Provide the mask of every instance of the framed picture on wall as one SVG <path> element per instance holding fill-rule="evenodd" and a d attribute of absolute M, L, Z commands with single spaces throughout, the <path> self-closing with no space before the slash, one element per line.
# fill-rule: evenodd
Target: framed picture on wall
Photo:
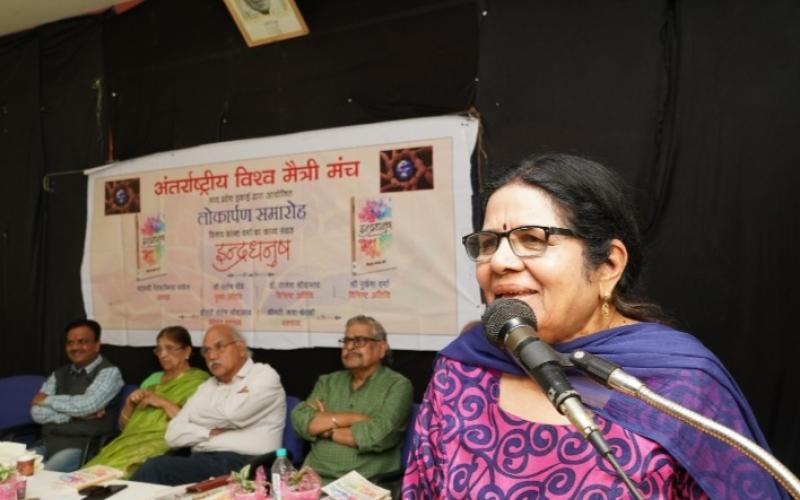
<path fill-rule="evenodd" d="M 296 5 L 294 0 L 224 0 L 227 7 L 249 47 L 260 45 L 307 34 L 309 31 L 301 14 Z"/>

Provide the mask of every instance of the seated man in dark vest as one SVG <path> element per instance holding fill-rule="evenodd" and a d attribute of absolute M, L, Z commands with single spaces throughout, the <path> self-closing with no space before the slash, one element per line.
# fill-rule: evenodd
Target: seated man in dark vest
<path fill-rule="evenodd" d="M 45 469 L 70 473 L 80 467 L 83 449 L 88 437 L 112 432 L 115 426 L 114 413 L 110 409 L 124 383 L 119 369 L 99 355 L 101 327 L 96 321 L 82 319 L 70 323 L 66 328 L 66 353 L 71 363 L 55 370 L 32 400 L 31 416 L 35 422 L 42 424 L 43 447 L 36 449 L 45 456 Z"/>

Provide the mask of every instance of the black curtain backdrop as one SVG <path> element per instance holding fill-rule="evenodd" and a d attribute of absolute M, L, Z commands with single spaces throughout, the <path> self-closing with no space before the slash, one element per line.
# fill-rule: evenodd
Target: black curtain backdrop
<path fill-rule="evenodd" d="M 719 355 L 746 393 L 778 458 L 795 471 L 800 470 L 800 429 L 797 425 L 800 376 L 793 368 L 798 349 L 790 314 L 800 306 L 792 257 L 797 223 L 800 154 L 792 141 L 800 129 L 800 30 L 800 10 L 791 1 L 610 1 L 597 4 L 575 1 L 414 0 L 403 2 L 297 0 L 311 35 L 248 49 L 220 0 L 149 0 L 125 14 L 76 18 L 0 39 L 0 170 L 3 174 L 0 227 L 0 344 L 5 354 L 0 374 L 47 373 L 64 361 L 62 325 L 84 313 L 80 289 L 80 267 L 85 227 L 86 181 L 82 175 L 51 176 L 49 192 L 42 189 L 43 176 L 101 165 L 110 153 L 117 160 L 213 142 L 404 118 L 459 113 L 475 106 L 482 117 L 483 133 L 474 173 L 475 189 L 515 161 L 536 152 L 561 151 L 589 156 L 616 168 L 629 183 L 639 204 L 648 247 L 647 283 L 650 296 Z M 255 350 L 254 358 L 274 365 L 290 394 L 305 397 L 319 374 L 340 368 L 337 349 Z M 127 381 L 138 382 L 158 366 L 149 348 L 105 346 L 104 353 L 120 366 Z M 430 376 L 433 352 L 396 351 L 396 367 L 413 380 L 418 401 Z"/>

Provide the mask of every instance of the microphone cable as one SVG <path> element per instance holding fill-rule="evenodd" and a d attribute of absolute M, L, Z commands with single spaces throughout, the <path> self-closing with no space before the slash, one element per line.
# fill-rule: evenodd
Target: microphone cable
<path fill-rule="evenodd" d="M 637 488 L 628 475 L 622 468 L 599 431 L 591 433 L 591 434 L 585 437 L 592 445 L 598 453 L 608 461 L 614 469 L 619 477 L 624 483 L 633 497 L 637 500 L 644 500 Z"/>

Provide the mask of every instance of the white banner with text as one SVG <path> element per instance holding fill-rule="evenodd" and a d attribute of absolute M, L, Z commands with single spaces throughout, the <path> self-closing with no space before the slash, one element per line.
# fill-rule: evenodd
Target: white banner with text
<path fill-rule="evenodd" d="M 480 300 L 473 265 L 464 254 L 459 237 L 471 231 L 470 157 L 476 141 L 478 122 L 470 118 L 439 117 L 320 130 L 289 135 L 213 144 L 123 161 L 88 171 L 88 219 L 82 272 L 83 294 L 88 316 L 101 322 L 104 342 L 121 345 L 153 345 L 156 333 L 167 325 L 181 324 L 191 331 L 196 342 L 210 325 L 229 324 L 241 331 L 252 347 L 284 349 L 337 345 L 347 319 L 358 314 L 372 315 L 386 327 L 393 349 L 437 350 L 451 340 L 465 323 L 480 316 Z"/>

